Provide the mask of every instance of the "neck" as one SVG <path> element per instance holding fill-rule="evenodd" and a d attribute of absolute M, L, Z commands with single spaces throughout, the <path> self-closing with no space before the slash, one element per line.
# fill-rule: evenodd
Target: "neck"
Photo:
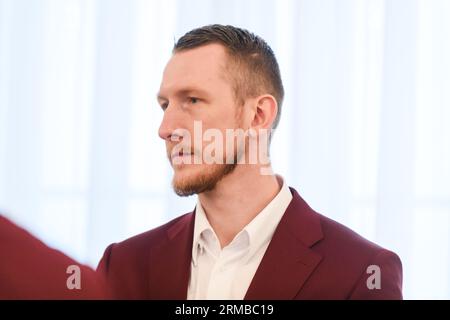
<path fill-rule="evenodd" d="M 200 194 L 198 196 L 209 222 L 214 230 L 220 242 L 222 248 L 230 243 L 236 235 L 262 211 L 278 193 L 281 187 L 275 175 L 260 175 L 260 166 L 244 165 L 238 165 L 233 172 L 229 174 L 219 181 L 214 189 Z"/>

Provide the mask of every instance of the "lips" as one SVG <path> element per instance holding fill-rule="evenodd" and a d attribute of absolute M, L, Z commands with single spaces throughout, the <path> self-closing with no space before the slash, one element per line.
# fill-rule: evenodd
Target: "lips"
<path fill-rule="evenodd" d="M 173 165 L 192 164 L 191 155 L 192 157 L 194 153 L 192 152 L 188 152 L 181 150 L 177 152 L 172 152 L 170 158 L 172 166 Z"/>
<path fill-rule="evenodd" d="M 194 153 L 190 152 L 185 152 L 181 151 L 177 153 L 177 152 L 172 153 L 171 156 L 172 160 L 175 157 L 190 156 Z"/>

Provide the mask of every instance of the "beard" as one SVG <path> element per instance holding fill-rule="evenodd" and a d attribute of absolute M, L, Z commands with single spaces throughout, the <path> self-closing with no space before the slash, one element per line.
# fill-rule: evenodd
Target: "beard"
<path fill-rule="evenodd" d="M 201 166 L 205 168 L 200 168 L 194 173 L 183 176 L 177 178 L 177 173 L 175 173 L 171 183 L 175 193 L 179 196 L 185 197 L 213 190 L 222 179 L 234 171 L 240 159 L 244 156 L 245 150 L 245 146 L 242 148 L 237 147 L 234 151 L 232 163 L 226 163 L 225 158 L 221 164 L 204 164 L 200 165 L 196 164 L 191 164 L 185 165 L 194 167 Z M 170 155 L 171 153 L 168 149 L 167 153 L 170 161 Z M 196 154 L 193 150 L 191 154 Z M 189 170 L 191 168 L 184 168 Z"/>
<path fill-rule="evenodd" d="M 224 177 L 233 172 L 237 165 L 237 162 L 232 164 L 218 164 L 206 165 L 209 167 L 205 170 L 201 170 L 199 174 L 192 176 L 186 177 L 179 179 L 173 178 L 172 183 L 173 188 L 176 194 L 179 196 L 185 197 L 204 192 L 213 190 L 216 186 L 218 182 L 222 180 Z"/>

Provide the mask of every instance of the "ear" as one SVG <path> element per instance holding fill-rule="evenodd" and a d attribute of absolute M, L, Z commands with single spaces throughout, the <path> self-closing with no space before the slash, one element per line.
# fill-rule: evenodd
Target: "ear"
<path fill-rule="evenodd" d="M 278 112 L 278 107 L 276 99 L 271 95 L 262 95 L 257 98 L 256 101 L 253 117 L 251 124 L 251 128 L 257 131 L 260 129 L 266 129 L 270 130 Z"/>

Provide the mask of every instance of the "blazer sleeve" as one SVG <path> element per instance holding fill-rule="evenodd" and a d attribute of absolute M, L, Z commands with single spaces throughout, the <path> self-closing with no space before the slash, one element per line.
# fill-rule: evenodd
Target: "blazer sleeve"
<path fill-rule="evenodd" d="M 402 264 L 400 258 L 394 253 L 387 250 L 381 249 L 369 265 L 367 265 L 363 273 L 357 282 L 354 288 L 350 294 L 348 299 L 361 300 L 402 300 Z M 378 283 L 376 277 L 380 278 Z"/>
<path fill-rule="evenodd" d="M 103 279 L 89 267 L 79 263 L 62 252 L 49 247 L 43 242 L 24 229 L 16 225 L 0 215 L 0 299 L 39 300 L 105 299 L 107 295 Z M 78 278 L 79 288 L 69 288 L 69 282 Z M 78 276 L 72 278 L 77 272 Z M 70 269 L 68 267 L 79 267 Z"/>

